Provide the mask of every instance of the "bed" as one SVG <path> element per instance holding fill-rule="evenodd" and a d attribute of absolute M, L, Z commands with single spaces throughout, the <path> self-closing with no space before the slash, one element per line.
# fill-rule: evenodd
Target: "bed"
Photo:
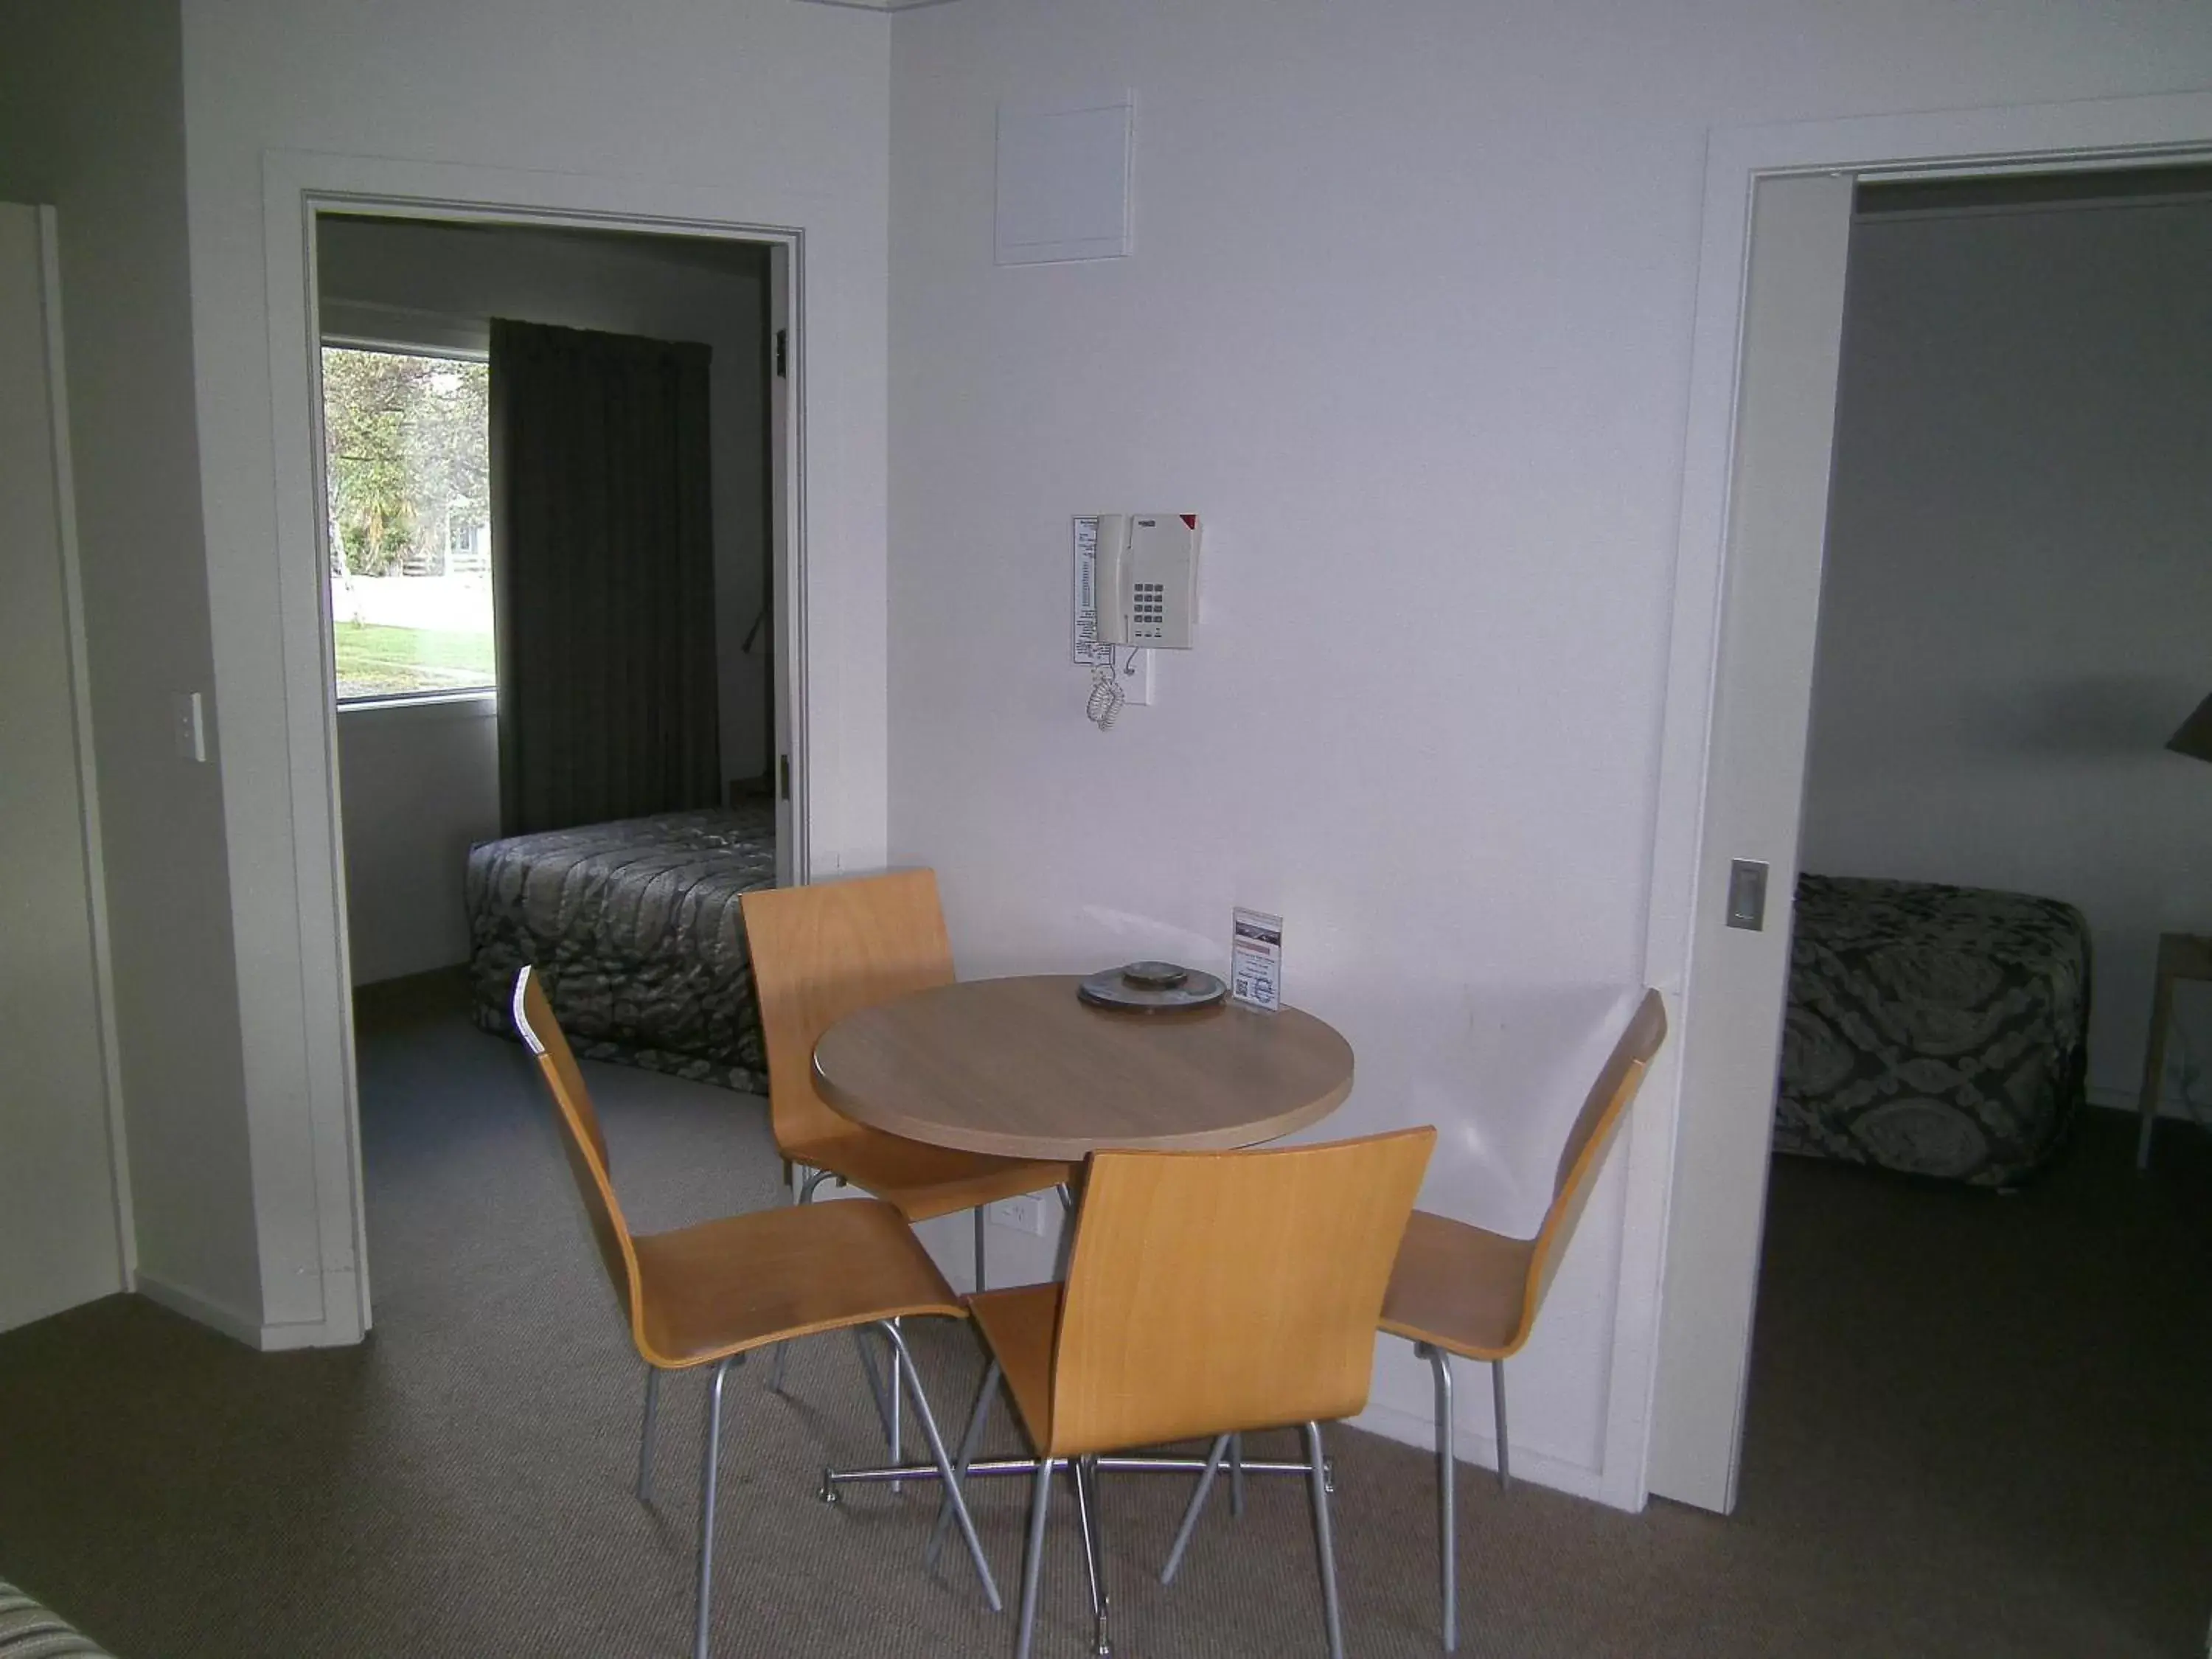
<path fill-rule="evenodd" d="M 480 843 L 469 851 L 465 882 L 472 1018 L 481 1029 L 512 1036 L 508 1008 L 516 970 L 526 962 L 539 968 L 555 1014 L 576 1052 L 756 1093 L 766 1091 L 767 1066 L 739 901 L 742 893 L 775 884 L 774 805 L 766 802 L 607 823 Z"/>
<path fill-rule="evenodd" d="M 2078 909 L 2058 901 L 2008 891 L 1805 874 L 1799 878 L 1773 1147 L 1782 1152 L 1846 1160 L 1915 1175 L 1990 1187 L 2009 1187 L 2042 1167 L 2066 1144 L 2083 1097 L 2091 962 L 2087 926 Z"/>
<path fill-rule="evenodd" d="M 112 1656 L 28 1595 L 4 1580 L 0 1580 L 0 1655 L 21 1656 L 21 1659 L 112 1659 Z"/>

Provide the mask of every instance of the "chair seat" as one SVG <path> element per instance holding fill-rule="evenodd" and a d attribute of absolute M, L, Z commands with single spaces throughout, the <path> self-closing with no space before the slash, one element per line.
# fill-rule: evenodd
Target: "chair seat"
<path fill-rule="evenodd" d="M 1040 1455 L 1052 1455 L 1054 1353 L 1062 1297 L 1062 1285 L 1051 1283 L 979 1293 L 968 1297 L 968 1309 L 1000 1368 L 1022 1421 Z"/>
<path fill-rule="evenodd" d="M 1453 1219 L 1416 1210 L 1409 1220 L 1389 1282 L 1380 1327 L 1386 1332 L 1473 1359 L 1490 1360 L 1510 1357 L 1526 1340 L 1524 1315 L 1529 1270 L 1537 1240 L 1515 1240 Z"/>
<path fill-rule="evenodd" d="M 1075 1179 L 1072 1165 L 1009 1158 L 933 1146 L 871 1129 L 860 1133 L 787 1146 L 781 1149 L 787 1158 L 833 1172 L 851 1183 L 896 1206 L 910 1223 L 969 1209 L 999 1200 L 1048 1189 Z"/>
<path fill-rule="evenodd" d="M 641 1347 L 649 1363 L 671 1368 L 697 1364 L 783 1340 L 908 1316 L 964 1316 L 964 1309 L 896 1208 L 888 1203 L 858 1200 L 737 1215 L 634 1240 L 643 1310 Z"/>

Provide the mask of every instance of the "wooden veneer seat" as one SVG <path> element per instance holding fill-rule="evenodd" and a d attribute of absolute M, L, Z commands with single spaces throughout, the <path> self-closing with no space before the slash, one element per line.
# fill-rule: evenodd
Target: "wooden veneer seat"
<path fill-rule="evenodd" d="M 742 899 L 769 1066 L 771 1126 L 781 1156 L 861 1188 L 893 1205 L 909 1222 L 974 1209 L 976 1285 L 985 1284 L 983 1206 L 998 1200 L 1064 1187 L 1072 1178 L 1071 1165 L 953 1151 L 886 1133 L 847 1118 L 821 1097 L 813 1070 L 813 1052 L 824 1030 L 848 1013 L 953 981 L 953 964 L 933 871 L 917 870 L 817 885 L 755 891 Z"/>
<path fill-rule="evenodd" d="M 1213 1438 L 1199 1504 L 1234 1432 L 1293 1424 L 1304 1425 L 1332 1655 L 1342 1652 L 1318 1424 L 1355 1414 L 1366 1404 L 1382 1294 L 1437 1133 L 1428 1127 L 1340 1143 L 1227 1152 L 1098 1152 L 1090 1159 L 1066 1282 L 988 1292 L 969 1297 L 969 1309 L 994 1358 L 961 1452 L 971 1455 L 1000 1377 L 1040 1461 L 1033 1496 L 1018 1655 L 1027 1656 L 1033 1628 L 1051 1474 L 1056 1464 L 1072 1468 L 1088 1535 L 1097 1453 L 1206 1436 Z"/>
<path fill-rule="evenodd" d="M 1518 1240 L 1430 1212 L 1415 1211 L 1409 1220 L 1389 1283 L 1381 1320 L 1382 1330 L 1412 1340 L 1433 1368 L 1436 1382 L 1444 1648 L 1455 1649 L 1456 1630 L 1451 1355 L 1492 1364 L 1498 1467 L 1501 1484 L 1510 1483 L 1503 1364 L 1525 1345 L 1613 1139 L 1668 1029 L 1660 994 L 1648 988 L 1594 1082 L 1559 1158 L 1551 1202 L 1538 1235 Z"/>
<path fill-rule="evenodd" d="M 753 1349 L 823 1332 L 877 1326 L 891 1346 L 895 1364 L 912 1393 L 947 1489 L 957 1495 L 942 1443 L 896 1321 L 911 1316 L 965 1319 L 966 1310 L 895 1207 L 881 1201 L 858 1201 L 735 1215 L 658 1234 L 633 1234 L 612 1185 L 606 1143 L 589 1091 L 532 968 L 518 974 L 512 1012 L 518 1033 L 534 1056 L 558 1110 L 562 1143 L 599 1252 L 648 1375 L 637 1489 L 641 1501 L 649 1501 L 653 1434 L 661 1372 L 714 1365 L 704 1457 L 694 1645 L 697 1659 L 707 1655 L 722 1393 L 727 1370 Z M 994 1611 L 1000 1603 L 963 1503 L 957 1510 Z"/>

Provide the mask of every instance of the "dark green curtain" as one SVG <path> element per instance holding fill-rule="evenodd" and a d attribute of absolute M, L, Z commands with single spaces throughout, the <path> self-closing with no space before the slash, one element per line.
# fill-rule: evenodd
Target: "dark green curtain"
<path fill-rule="evenodd" d="M 490 466 L 502 833 L 512 835 L 714 805 L 720 800 L 707 346 L 493 319 L 489 364 Z"/>

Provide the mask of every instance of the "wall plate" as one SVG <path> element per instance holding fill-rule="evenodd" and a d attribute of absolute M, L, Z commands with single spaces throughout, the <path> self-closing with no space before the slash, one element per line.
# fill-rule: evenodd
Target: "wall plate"
<path fill-rule="evenodd" d="M 987 1207 L 987 1218 L 999 1225 L 1040 1237 L 1045 1235 L 1044 1199 L 1041 1194 L 1031 1194 L 991 1202 Z"/>
<path fill-rule="evenodd" d="M 1053 263 L 1125 257 L 1132 252 L 1133 226 L 1130 186 L 1134 94 L 1126 91 L 1048 108 L 1001 107 L 998 116 L 996 143 L 995 263 L 1001 265 Z"/>

